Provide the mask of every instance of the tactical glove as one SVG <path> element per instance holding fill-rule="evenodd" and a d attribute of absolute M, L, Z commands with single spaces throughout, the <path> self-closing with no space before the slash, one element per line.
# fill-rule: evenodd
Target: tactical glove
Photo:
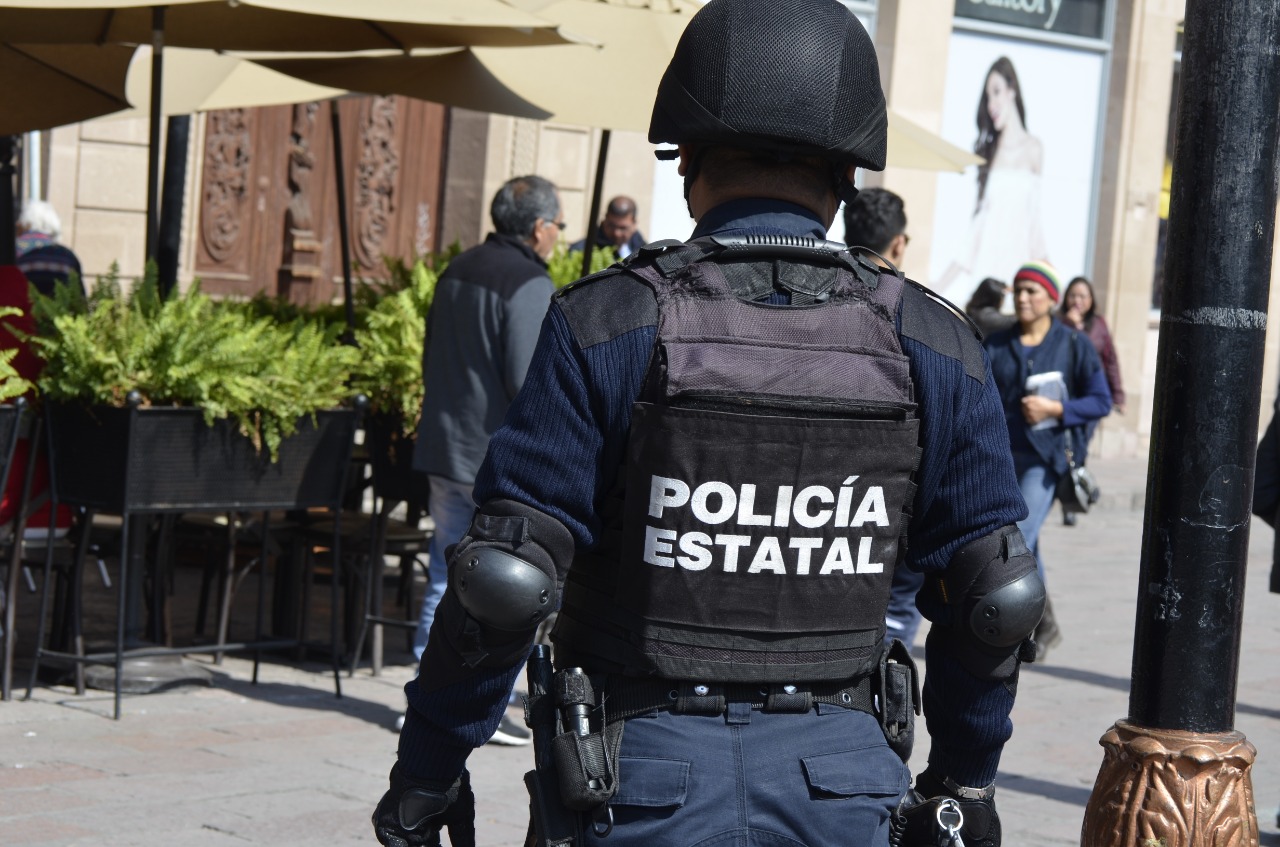
<path fill-rule="evenodd" d="M 475 803 L 468 772 L 464 771 L 452 784 L 412 778 L 402 772 L 397 763 L 390 772 L 390 786 L 373 813 L 372 820 L 377 840 L 386 847 L 441 847 L 440 831 L 447 828 L 450 844 L 454 847 L 475 847 Z"/>
<path fill-rule="evenodd" d="M 917 777 L 915 788 L 908 791 L 894 813 L 891 823 L 890 847 L 989 847 L 1001 847 L 1001 826 L 994 802 L 994 783 L 981 789 L 962 787 L 927 769 Z"/>

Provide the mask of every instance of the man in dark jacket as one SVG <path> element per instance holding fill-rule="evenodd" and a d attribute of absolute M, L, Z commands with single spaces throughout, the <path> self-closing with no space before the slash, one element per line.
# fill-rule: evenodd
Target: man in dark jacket
<path fill-rule="evenodd" d="M 894 192 L 881 188 L 863 188 L 844 208 L 845 241 L 851 247 L 866 247 L 897 269 L 902 269 L 909 237 L 906 232 L 907 222 L 902 198 Z M 924 574 L 902 565 L 895 569 L 886 616 L 886 638 L 898 638 L 909 647 L 913 645 L 922 618 L 916 604 L 916 596 L 924 582 Z"/>
<path fill-rule="evenodd" d="M 447 582 L 446 547 L 461 539 L 475 511 L 471 490 L 488 445 L 524 380 L 554 286 L 548 275 L 546 262 L 564 226 L 557 189 L 548 180 L 532 175 L 509 180 L 494 197 L 490 212 L 495 231 L 481 244 L 454 258 L 438 281 L 428 321 L 423 367 L 425 391 L 414 459 L 414 469 L 427 475 L 430 487 L 428 509 L 436 526 L 429 561 L 429 586 L 424 597 L 413 649 L 420 660 L 437 607 Z M 491 740 L 500 743 L 528 743 L 529 736 L 522 726 L 505 720 Z"/>
<path fill-rule="evenodd" d="M 860 190 L 855 198 L 844 206 L 845 241 L 851 247 L 867 247 L 896 267 L 902 268 L 909 237 L 906 231 L 907 221 L 902 198 L 894 192 L 881 188 L 865 188 Z"/>
<path fill-rule="evenodd" d="M 613 249 L 619 259 L 625 258 L 645 244 L 644 235 L 638 230 L 636 202 L 632 198 L 619 195 L 609 201 L 604 219 L 599 223 L 594 235 L 594 247 Z M 585 249 L 586 240 L 582 239 L 570 245 L 571 251 L 581 251 Z"/>
<path fill-rule="evenodd" d="M 417 679 L 406 686 L 410 704 L 388 790 L 372 816 L 376 835 L 386 845 L 436 845 L 445 826 L 454 845 L 473 843 L 474 807 L 465 760 L 497 724 L 542 620 L 558 609 L 553 635 L 557 672 L 543 695 L 532 685 L 528 714 L 538 730 L 539 772 L 532 778 L 541 843 L 627 847 L 661 844 L 755 843 L 929 847 L 947 843 L 999 847 L 994 783 L 1027 639 L 1043 609 L 1043 588 L 1015 522 L 1025 517 L 989 368 L 973 331 L 925 290 L 824 240 L 842 198 L 851 199 L 856 169 L 885 167 L 887 116 L 872 39 L 838 0 L 711 0 L 691 18 L 659 87 L 648 138 L 678 162 L 697 229 L 690 244 L 663 242 L 555 296 L 525 385 L 493 439 L 476 483 L 477 515 L 450 559 L 450 577 Z M 923 700 L 931 742 L 929 762 L 911 789 L 907 767 L 913 688 L 908 657 L 881 649 L 892 568 L 903 559 L 927 573 L 928 669 Z"/>

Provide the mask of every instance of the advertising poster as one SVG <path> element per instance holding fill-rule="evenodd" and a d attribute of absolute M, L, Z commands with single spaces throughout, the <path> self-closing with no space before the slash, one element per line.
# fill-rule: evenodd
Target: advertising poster
<path fill-rule="evenodd" d="M 1103 60 L 1098 53 L 983 34 L 955 32 L 951 40 L 941 136 L 986 158 L 988 165 L 939 176 L 933 246 L 928 284 L 962 309 L 984 277 L 1010 282 L 1017 268 L 1029 260 L 1047 261 L 1058 270 L 1063 281 L 1085 273 L 1089 248 Z"/>

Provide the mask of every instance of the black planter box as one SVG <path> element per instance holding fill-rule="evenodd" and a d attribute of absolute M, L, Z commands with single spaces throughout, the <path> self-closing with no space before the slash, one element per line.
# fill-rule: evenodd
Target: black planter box
<path fill-rule="evenodd" d="M 300 420 L 297 432 L 283 440 L 275 463 L 264 448 L 260 453 L 229 419 L 207 425 L 200 409 L 171 407 L 120 408 L 69 403 L 49 403 L 47 409 L 54 492 L 60 502 L 107 512 L 176 512 L 200 510 L 255 511 L 335 506 L 341 503 L 343 484 L 361 412 L 357 409 L 328 410 Z"/>
<path fill-rule="evenodd" d="M 369 415 L 365 420 L 366 445 L 368 452 L 374 490 L 377 496 L 390 501 L 414 503 L 425 506 L 427 494 L 427 480 L 425 474 L 414 473 L 412 465 L 416 440 L 403 434 L 403 417 L 379 413 Z"/>
<path fill-rule="evenodd" d="M 0 468 L 0 490 L 4 487 L 9 472 L 15 446 L 20 435 L 20 431 L 22 416 L 26 408 L 26 401 L 20 398 L 17 402 L 10 404 L 0 404 L 0 461 L 4 461 Z"/>

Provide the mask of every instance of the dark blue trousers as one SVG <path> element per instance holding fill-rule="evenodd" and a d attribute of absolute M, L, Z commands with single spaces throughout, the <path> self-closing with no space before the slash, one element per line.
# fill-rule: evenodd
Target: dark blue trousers
<path fill-rule="evenodd" d="M 875 718 L 863 712 L 823 704 L 804 714 L 753 711 L 747 703 L 731 703 L 726 714 L 709 716 L 655 712 L 628 720 L 621 745 L 619 790 L 613 802 L 615 829 L 605 840 L 588 833 L 584 844 L 602 847 L 836 847 L 885 847 L 890 814 L 909 785 L 909 770 L 887 746 Z"/>

